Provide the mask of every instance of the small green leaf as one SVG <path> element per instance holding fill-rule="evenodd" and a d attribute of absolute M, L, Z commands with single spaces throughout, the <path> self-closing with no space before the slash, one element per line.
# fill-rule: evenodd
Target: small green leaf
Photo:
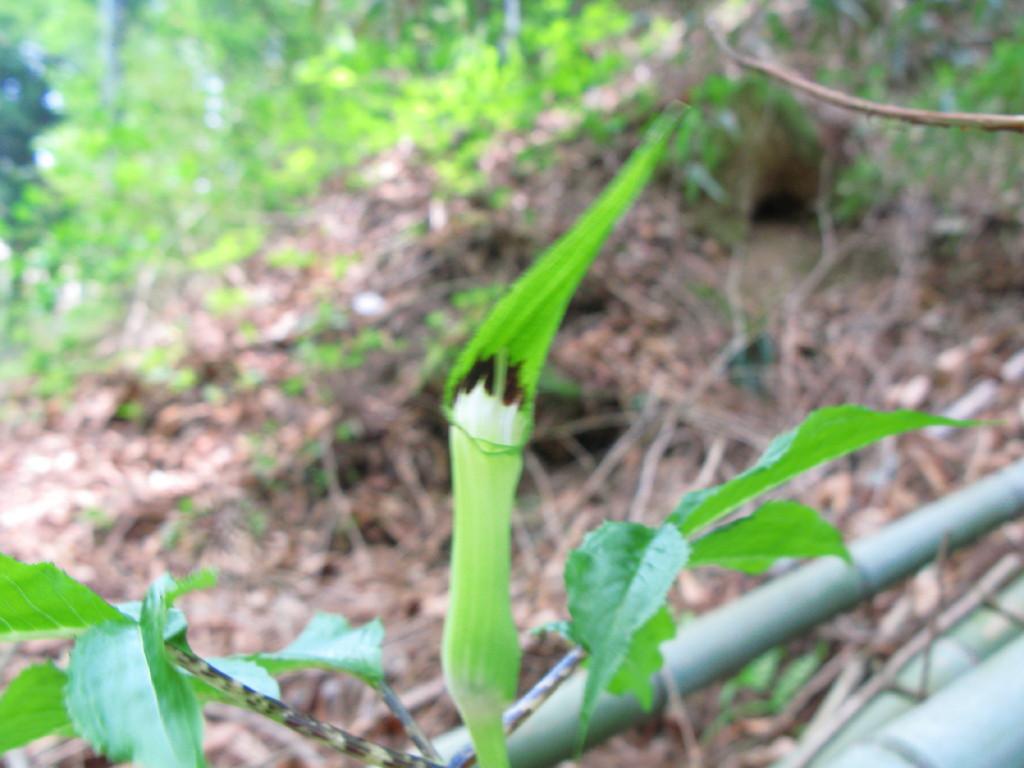
<path fill-rule="evenodd" d="M 108 622 L 93 628 L 80 638 L 72 651 L 66 702 L 76 730 L 100 752 L 114 760 L 138 762 L 146 768 L 186 768 L 205 765 L 202 749 L 202 719 L 198 701 L 187 678 L 169 662 L 164 646 L 171 600 L 187 591 L 208 585 L 208 577 L 191 578 L 180 582 L 164 575 L 150 587 L 142 605 L 139 623 Z"/>
<path fill-rule="evenodd" d="M 820 464 L 850 453 L 887 437 L 929 426 L 940 425 L 955 427 L 973 426 L 979 422 L 961 421 L 908 410 L 878 412 L 856 405 L 841 405 L 816 410 L 798 427 L 776 438 L 754 466 L 727 482 L 713 488 L 687 494 L 669 517 L 669 522 L 678 526 L 685 536 L 714 522 L 753 498 Z"/>
<path fill-rule="evenodd" d="M 800 656 L 785 667 L 779 676 L 771 695 L 771 702 L 774 712 L 781 712 L 810 680 L 814 674 L 821 666 L 824 656 L 824 646 L 820 646 Z"/>
<path fill-rule="evenodd" d="M 26 564 L 0 553 L 0 641 L 12 642 L 41 637 L 54 637 L 74 635 L 107 621 L 128 621 L 120 612 L 84 585 L 78 582 L 50 563 Z"/>
<path fill-rule="evenodd" d="M 217 584 L 217 576 L 214 570 L 206 568 L 195 571 L 178 580 L 171 579 L 168 591 L 165 596 L 168 606 L 185 594 L 195 591 L 212 588 Z"/>
<path fill-rule="evenodd" d="M 384 633 L 383 627 L 378 619 L 353 629 L 343 617 L 325 613 L 317 613 L 296 639 L 280 651 L 233 657 L 257 663 L 273 675 L 297 669 L 316 668 L 345 672 L 353 675 L 375 686 L 383 679 L 381 649 Z"/>
<path fill-rule="evenodd" d="M 262 666 L 246 659 L 230 657 L 206 659 L 209 664 L 233 679 L 267 696 L 278 699 L 281 695 L 278 683 Z M 238 704 L 236 700 L 210 685 L 198 677 L 190 676 L 189 680 L 197 696 L 204 701 L 216 701 L 229 704 Z"/>
<path fill-rule="evenodd" d="M 611 182 L 577 221 L 575 225 L 538 258 L 531 268 L 520 277 L 496 305 L 457 358 L 446 383 L 445 404 L 451 406 L 456 392 L 477 365 L 506 354 L 509 366 L 516 372 L 514 381 L 521 393 L 525 412 L 531 412 L 539 376 L 553 338 L 576 288 L 617 221 L 631 205 L 659 164 L 667 144 L 676 127 L 680 116 L 671 110 L 656 120 L 642 146 L 637 149 Z"/>
<path fill-rule="evenodd" d="M 741 687 L 760 693 L 766 692 L 774 679 L 781 663 L 783 655 L 782 647 L 775 647 L 759 656 L 749 663 L 738 673 L 734 679 Z"/>
<path fill-rule="evenodd" d="M 168 610 L 164 630 L 164 637 L 166 641 L 182 638 L 187 630 L 187 619 L 182 611 L 173 607 Z M 135 622 L 140 622 L 142 614 L 143 601 L 132 601 L 116 604 L 117 609 Z"/>
<path fill-rule="evenodd" d="M 659 647 L 662 643 L 673 638 L 676 633 L 676 624 L 667 606 L 663 606 L 634 634 L 627 654 L 619 669 L 608 685 L 608 690 L 616 695 L 630 693 L 638 699 L 645 710 L 650 710 L 653 703 L 652 676 L 662 668 L 664 660 Z"/>
<path fill-rule="evenodd" d="M 608 522 L 586 536 L 581 546 L 570 554 L 565 571 L 565 580 L 572 623 L 571 634 L 590 654 L 589 670 L 581 708 L 579 737 L 581 746 L 599 694 L 606 689 L 629 656 L 635 636 L 663 606 L 668 589 L 687 560 L 689 546 L 673 526 L 652 529 L 639 524 L 619 522 Z M 650 641 L 638 648 L 633 661 L 642 667 L 649 658 Z M 652 639 L 660 636 L 663 625 L 655 624 L 650 629 Z M 636 679 L 627 671 L 623 679 L 630 684 Z"/>
<path fill-rule="evenodd" d="M 163 595 L 164 606 L 162 616 L 164 641 L 183 640 L 188 627 L 186 615 L 180 610 L 171 606 L 174 600 L 189 592 L 212 587 L 216 584 L 216 575 L 211 569 L 201 569 L 179 580 L 175 580 L 168 576 L 161 577 L 165 591 Z M 142 621 L 143 601 L 130 601 L 116 604 L 116 609 L 136 623 Z"/>
<path fill-rule="evenodd" d="M 65 673 L 50 662 L 27 667 L 12 681 L 0 698 L 0 753 L 22 746 L 38 738 L 53 734 L 72 735 L 71 723 L 64 705 L 64 689 L 67 678 Z"/>
<path fill-rule="evenodd" d="M 202 725 L 198 702 L 187 679 L 158 654 L 154 659 L 147 651 L 141 626 L 109 621 L 86 632 L 75 644 L 69 664 L 66 703 L 77 733 L 91 743 L 96 750 L 115 761 L 136 762 L 146 768 L 187 768 L 205 765 L 201 751 Z"/>
<path fill-rule="evenodd" d="M 751 515 L 717 529 L 693 541 L 689 566 L 713 565 L 756 574 L 767 569 L 779 558 L 788 557 L 796 558 L 834 555 L 850 562 L 850 556 L 843 542 L 841 534 L 815 510 L 792 501 L 772 501 L 763 505 Z"/>

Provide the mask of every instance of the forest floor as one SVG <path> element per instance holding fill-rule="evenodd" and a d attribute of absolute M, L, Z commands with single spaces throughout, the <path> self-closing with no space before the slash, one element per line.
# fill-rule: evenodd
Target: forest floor
<path fill-rule="evenodd" d="M 137 599 L 155 576 L 210 566 L 221 574 L 217 588 L 184 597 L 193 647 L 208 656 L 275 648 L 290 641 L 315 611 L 338 612 L 357 625 L 379 616 L 386 626 L 385 666 L 394 686 L 429 734 L 441 734 L 457 722 L 443 687 L 438 657 L 446 601 L 449 513 L 445 423 L 438 405 L 450 347 L 484 309 L 497 282 L 510 280 L 579 213 L 620 164 L 637 135 L 628 131 L 608 146 L 585 139 L 554 146 L 550 165 L 525 172 L 514 162 L 515 146 L 493 156 L 493 182 L 509 192 L 500 210 L 481 199 L 441 200 L 429 169 L 408 149 L 398 149 L 363 168 L 360 189 L 339 178 L 299 220 L 283 224 L 266 253 L 228 269 L 227 283 L 248 298 L 243 308 L 216 315 L 201 301 L 213 278 L 192 276 L 180 290 L 150 297 L 124 334 L 133 348 L 175 348 L 197 381 L 178 389 L 129 370 L 91 377 L 60 405 L 22 397 L 0 440 L 0 538 L 4 552 L 27 561 L 52 560 L 111 600 Z M 954 434 L 911 434 L 820 470 L 788 489 L 787 495 L 821 510 L 852 538 L 868 535 L 896 517 L 1024 457 L 1024 236 L 997 221 L 962 221 L 956 238 L 925 200 L 906 198 L 851 228 L 836 229 L 809 209 L 748 223 L 743 247 L 724 246 L 688 210 L 671 173 L 655 181 L 615 232 L 570 309 L 543 387 L 515 523 L 514 604 L 525 650 L 523 684 L 537 679 L 565 648 L 528 630 L 565 615 L 561 564 L 583 535 L 605 518 L 658 522 L 685 491 L 719 482 L 748 466 L 773 437 L 821 405 L 850 402 L 998 419 L 991 425 Z M 615 739 L 579 760 L 582 766 L 764 766 L 793 746 L 793 726 L 805 719 L 831 680 L 816 676 L 813 689 L 781 713 L 720 718 L 717 688 L 698 694 L 648 726 Z M 1024 543 L 1020 525 L 1009 527 L 865 607 L 831 622 L 787 649 L 792 657 L 822 642 L 830 654 L 851 648 L 883 659 L 1008 549 Z M 277 727 L 217 706 L 209 718 L 207 751 L 216 766 L 323 766 L 344 764 Z M 316 672 L 294 676 L 283 688 L 290 704 L 375 739 L 402 746 L 401 730 L 373 694 L 354 681 Z M 678 610 L 701 614 L 735 598 L 758 580 L 706 569 L 682 574 L 672 598 Z M 81 743 L 48 743 L 27 752 L 28 765 L 99 765 Z M 285 266 L 270 256 L 287 248 L 314 258 Z M 67 646 L 40 642 L 21 649 L 58 657 Z M 2 671 L 10 675 L 28 655 L 19 653 Z"/>

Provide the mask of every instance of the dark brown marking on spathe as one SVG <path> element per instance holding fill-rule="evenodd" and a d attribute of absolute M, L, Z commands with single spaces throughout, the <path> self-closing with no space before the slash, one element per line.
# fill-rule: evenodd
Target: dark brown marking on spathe
<path fill-rule="evenodd" d="M 508 365 L 505 378 L 504 391 L 500 393 L 495 393 L 496 383 L 496 357 L 492 355 L 488 358 L 477 360 L 467 373 L 458 387 L 456 391 L 470 393 L 482 380 L 486 392 L 493 396 L 500 396 L 505 406 L 523 402 L 524 394 L 519 379 L 521 365 L 517 363 Z"/>
<path fill-rule="evenodd" d="M 477 360 L 466 375 L 458 389 L 467 393 L 471 392 L 480 381 L 483 381 L 485 390 L 493 395 L 495 372 L 495 358 L 492 356 L 485 359 Z"/>
<path fill-rule="evenodd" d="M 522 402 L 524 394 L 519 382 L 519 378 L 520 364 L 509 364 L 506 376 L 505 390 L 502 394 L 502 400 L 505 405 L 511 405 Z"/>

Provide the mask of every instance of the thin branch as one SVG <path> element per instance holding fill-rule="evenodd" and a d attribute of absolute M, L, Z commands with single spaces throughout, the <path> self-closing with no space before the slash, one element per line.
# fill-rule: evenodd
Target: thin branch
<path fill-rule="evenodd" d="M 350 503 L 341 487 L 338 477 L 338 466 L 331 433 L 329 429 L 325 429 L 320 436 L 320 456 L 325 477 L 330 503 L 336 517 L 332 519 L 326 543 L 326 549 L 330 549 L 330 540 L 337 524 L 340 523 L 356 545 L 365 549 L 366 543 L 364 535 L 354 514 Z"/>
<path fill-rule="evenodd" d="M 507 733 L 512 733 L 550 697 L 571 675 L 579 666 L 586 657 L 586 651 L 580 647 L 574 647 L 553 667 L 517 702 L 504 714 L 503 721 Z"/>
<path fill-rule="evenodd" d="M 279 700 L 261 693 L 225 674 L 191 652 L 168 644 L 165 647 L 171 661 L 226 695 L 240 706 L 262 715 L 300 734 L 318 742 L 336 751 L 378 768 L 444 768 L 439 764 L 421 757 L 389 749 L 295 710 Z"/>
<path fill-rule="evenodd" d="M 656 436 L 645 453 L 641 466 L 640 476 L 637 483 L 637 487 L 626 517 L 630 521 L 638 520 L 645 510 L 652 494 L 655 483 L 658 468 L 675 435 L 681 410 L 679 406 L 667 409 L 661 426 Z"/>
<path fill-rule="evenodd" d="M 787 68 L 746 55 L 731 48 L 719 31 L 709 24 L 708 29 L 713 41 L 727 57 L 742 67 L 764 74 L 812 97 L 837 107 L 873 116 L 929 126 L 971 128 L 993 131 L 1024 132 L 1024 115 L 1008 115 L 992 113 L 943 112 L 904 107 L 877 102 L 846 94 L 813 81 Z"/>
<path fill-rule="evenodd" d="M 579 666 L 586 656 L 586 651 L 578 646 L 572 649 L 558 662 L 518 701 L 503 714 L 503 722 L 506 734 L 511 734 L 551 696 L 572 674 Z M 476 763 L 476 756 L 471 746 L 467 746 L 455 754 L 449 762 L 446 768 L 466 768 Z"/>
<path fill-rule="evenodd" d="M 390 710 L 400 722 L 408 735 L 424 757 L 438 763 L 443 763 L 443 759 L 429 739 L 416 722 L 408 708 L 403 704 L 389 684 L 383 681 L 377 687 Z"/>
<path fill-rule="evenodd" d="M 922 653 L 921 677 L 919 681 L 917 699 L 922 700 L 927 697 L 929 684 L 931 678 L 933 654 L 935 642 L 938 637 L 937 620 L 938 615 L 947 608 L 946 602 L 945 583 L 943 576 L 943 571 L 946 565 L 949 547 L 949 536 L 948 531 L 942 538 L 936 560 L 935 575 L 938 592 L 938 600 L 937 609 L 929 614 L 926 626 L 928 637 L 926 646 Z"/>

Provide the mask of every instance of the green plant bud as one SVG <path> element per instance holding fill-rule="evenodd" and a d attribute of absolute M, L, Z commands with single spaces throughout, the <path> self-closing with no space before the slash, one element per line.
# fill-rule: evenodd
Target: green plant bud
<path fill-rule="evenodd" d="M 449 611 L 445 627 L 442 659 L 449 690 L 472 736 L 482 768 L 499 768 L 508 763 L 500 715 L 515 696 L 520 660 L 517 632 L 512 617 L 509 589 L 510 553 L 510 518 L 522 466 L 522 445 L 529 423 L 521 408 L 521 397 L 502 357 L 475 368 L 477 375 L 469 377 L 454 399 L 449 437 L 453 472 L 454 518 L 451 589 Z"/>
<path fill-rule="evenodd" d="M 449 435 L 453 480 L 454 513 L 450 605 L 445 627 L 442 658 L 448 688 L 470 733 L 481 768 L 507 768 L 508 757 L 501 717 L 516 692 L 521 655 L 510 605 L 510 519 L 522 466 L 522 449 L 530 431 L 538 378 L 553 337 L 574 291 L 614 225 L 654 172 L 679 119 L 672 111 L 656 121 L 647 138 L 607 188 L 564 236 L 543 254 L 497 304 L 458 357 L 447 381 L 444 404 L 451 425 Z"/>

